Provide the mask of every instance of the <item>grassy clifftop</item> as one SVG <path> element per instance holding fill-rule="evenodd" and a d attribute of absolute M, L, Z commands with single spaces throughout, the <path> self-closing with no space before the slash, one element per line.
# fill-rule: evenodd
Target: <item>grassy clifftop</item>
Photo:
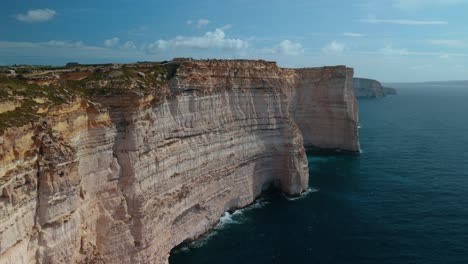
<path fill-rule="evenodd" d="M 24 125 L 46 115 L 49 108 L 70 102 L 78 97 L 92 101 L 101 96 L 116 96 L 128 93 L 135 93 L 142 94 L 160 89 L 174 74 L 179 64 L 173 62 L 159 63 L 147 63 L 117 65 L 113 64 L 103 65 L 80 65 L 72 68 L 66 67 L 23 66 L 5 67 L 0 67 L 0 135 L 8 127 Z"/>

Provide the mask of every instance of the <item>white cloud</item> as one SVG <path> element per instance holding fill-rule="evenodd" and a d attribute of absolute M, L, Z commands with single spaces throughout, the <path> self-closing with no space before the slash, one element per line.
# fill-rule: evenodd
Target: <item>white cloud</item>
<path fill-rule="evenodd" d="M 114 47 L 119 44 L 120 40 L 119 38 L 115 37 L 114 38 L 108 39 L 104 41 L 104 46 L 108 48 L 110 48 Z"/>
<path fill-rule="evenodd" d="M 187 48 L 206 49 L 210 49 L 214 48 L 228 50 L 240 50 L 244 49 L 248 47 L 248 43 L 244 40 L 232 38 L 226 38 L 225 31 L 219 28 L 213 31 L 207 32 L 203 36 L 189 37 L 183 36 L 179 36 L 173 39 L 167 40 L 159 40 L 152 43 L 147 46 L 147 51 L 150 53 L 155 53 L 171 48 Z"/>
<path fill-rule="evenodd" d="M 186 23 L 188 24 L 186 25 L 192 25 L 193 23 L 193 21 L 192 20 L 188 20 Z"/>
<path fill-rule="evenodd" d="M 332 41 L 332 42 L 323 47 L 322 50 L 324 53 L 331 54 L 339 54 L 343 52 L 346 48 L 346 44 L 337 42 L 336 41 Z"/>
<path fill-rule="evenodd" d="M 296 42 L 293 42 L 289 40 L 284 40 L 272 48 L 262 50 L 266 53 L 276 54 L 293 55 L 293 56 L 298 55 L 304 53 L 304 50 L 301 44 Z"/>
<path fill-rule="evenodd" d="M 468 0 L 394 0 L 393 2 L 393 6 L 399 9 L 403 10 L 408 11 L 426 8 L 433 7 L 451 6 L 461 4 L 468 3 Z"/>
<path fill-rule="evenodd" d="M 363 34 L 350 32 L 347 32 L 343 33 L 344 36 L 349 37 L 362 37 L 366 36 Z"/>
<path fill-rule="evenodd" d="M 155 53 L 158 51 L 166 50 L 170 46 L 169 42 L 171 41 L 162 40 L 158 40 L 154 42 L 150 44 L 149 43 L 147 50 L 151 53 Z"/>
<path fill-rule="evenodd" d="M 46 8 L 47 9 L 39 9 L 29 10 L 24 14 L 19 14 L 15 16 L 18 21 L 30 23 L 35 23 L 44 22 L 50 20 L 57 14 L 55 10 L 50 9 Z"/>
<path fill-rule="evenodd" d="M 125 42 L 121 47 L 123 49 L 135 49 L 137 48 L 135 44 L 133 43 L 135 42 L 129 41 Z"/>
<path fill-rule="evenodd" d="M 447 39 L 438 39 L 436 40 L 430 40 L 429 42 L 434 45 L 442 45 L 456 47 L 462 47 L 467 45 L 468 44 L 461 40 Z"/>
<path fill-rule="evenodd" d="M 200 20 L 199 18 L 196 24 L 197 28 L 201 28 L 204 27 L 210 23 L 210 20 L 201 18 Z"/>
<path fill-rule="evenodd" d="M 362 19 L 359 21 L 372 24 L 390 24 L 409 25 L 447 25 L 448 23 L 447 21 L 429 20 L 418 20 L 398 19 L 382 19 L 372 18 L 373 17 L 366 19 Z"/>

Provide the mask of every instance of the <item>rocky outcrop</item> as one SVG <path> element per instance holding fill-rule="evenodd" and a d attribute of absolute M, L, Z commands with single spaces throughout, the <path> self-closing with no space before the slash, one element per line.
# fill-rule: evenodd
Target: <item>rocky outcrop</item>
<path fill-rule="evenodd" d="M 375 80 L 362 78 L 354 78 L 354 91 L 357 98 L 381 98 L 387 95 L 393 95 L 397 93 L 396 89 L 393 88 L 383 87 L 380 82 L 379 82 Z"/>
<path fill-rule="evenodd" d="M 340 150 L 355 152 L 359 152 L 358 121 L 358 108 L 353 89 L 353 70 L 344 66 L 338 66 L 334 67 L 312 68 L 294 70 L 297 75 L 292 98 L 291 114 L 301 129 L 303 133 L 304 142 L 306 146 L 318 147 L 319 149 Z"/>
<path fill-rule="evenodd" d="M 216 224 L 223 213 L 252 203 L 266 187 L 272 185 L 289 194 L 300 194 L 308 187 L 308 171 L 304 145 L 355 151 L 359 149 L 357 130 L 357 108 L 352 87 L 352 70 L 342 66 L 306 69 L 281 69 L 271 62 L 234 60 L 230 61 L 186 61 L 167 67 L 164 74 L 169 80 L 163 81 L 158 66 L 113 66 L 100 71 L 63 73 L 60 80 L 48 79 L 48 87 L 62 93 L 57 100 L 44 98 L 57 103 L 48 109 L 41 105 L 37 118 L 24 122 L 9 120 L 21 107 L 2 114 L 2 135 L 0 139 L 0 263 L 165 263 L 172 248 L 186 240 L 195 239 Z M 19 84 L 9 84 L 9 94 L 24 93 L 25 89 L 15 90 Z M 23 101 L 22 105 L 31 111 L 31 101 Z M 72 89 L 76 89 L 72 96 L 67 96 Z M 31 81 L 24 86 L 30 88 Z"/>
<path fill-rule="evenodd" d="M 385 95 L 395 95 L 397 94 L 397 90 L 394 88 L 386 87 L 382 87 L 383 93 Z"/>

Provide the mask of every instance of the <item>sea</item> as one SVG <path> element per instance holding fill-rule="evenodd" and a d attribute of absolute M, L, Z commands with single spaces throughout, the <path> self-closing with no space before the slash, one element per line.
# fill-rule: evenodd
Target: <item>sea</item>
<path fill-rule="evenodd" d="M 403 263 L 439 264 L 446 263 L 468 264 L 468 85 L 422 83 L 418 84 L 391 84 L 400 94 L 379 99 L 359 100 L 361 155 L 319 154 L 312 151 L 308 152 L 310 188 L 302 197 L 288 197 L 274 190 L 265 192 L 251 207 L 222 215 L 220 223 L 214 230 L 199 240 L 174 249 L 170 257 L 170 264 L 219 264 L 322 263 L 370 263 L 374 264 Z"/>

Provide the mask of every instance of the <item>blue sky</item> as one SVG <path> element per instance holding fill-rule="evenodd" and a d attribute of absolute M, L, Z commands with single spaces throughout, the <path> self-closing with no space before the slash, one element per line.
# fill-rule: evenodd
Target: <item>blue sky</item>
<path fill-rule="evenodd" d="M 354 68 L 356 76 L 374 78 L 383 81 L 401 81 L 468 80 L 468 0 L 313 0 L 255 0 L 204 0 L 192 1 L 186 0 L 158 1 L 103 0 L 97 1 L 30 0 L 12 1 L 3 1 L 0 11 L 0 64 L 44 64 L 61 65 L 70 61 L 85 63 L 110 62 L 130 62 L 145 60 L 157 61 L 180 57 L 207 58 L 241 58 L 274 60 L 284 67 L 313 67 L 327 65 L 346 65 Z"/>

